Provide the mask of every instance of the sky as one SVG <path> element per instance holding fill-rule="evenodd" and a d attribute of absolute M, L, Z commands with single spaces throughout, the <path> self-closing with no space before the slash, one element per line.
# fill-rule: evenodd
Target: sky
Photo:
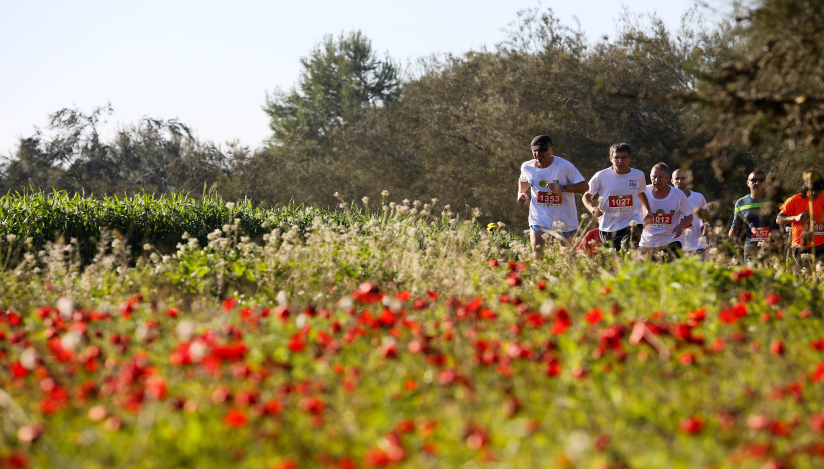
<path fill-rule="evenodd" d="M 613 32 L 624 7 L 638 14 L 655 13 L 675 30 L 683 14 L 693 5 L 693 0 L 549 1 L 522 0 L 492 1 L 419 0 L 402 2 L 393 0 L 223 1 L 198 0 L 38 1 L 0 0 L 0 155 L 9 156 L 15 151 L 20 137 L 32 136 L 36 127 L 47 128 L 48 115 L 66 107 L 76 107 L 86 112 L 110 102 L 114 110 L 103 129 L 104 137 L 119 126 L 138 122 L 142 117 L 175 118 L 193 128 L 198 139 L 221 143 L 236 140 L 255 149 L 269 136 L 268 118 L 262 110 L 267 94 L 277 88 L 288 89 L 296 83 L 301 69 L 300 62 L 325 35 L 360 30 L 372 41 L 373 48 L 405 64 L 425 55 L 448 52 L 459 54 L 494 45 L 505 37 L 502 29 L 517 19 L 517 11 L 530 8 L 552 9 L 562 24 L 573 25 L 576 17 L 592 42 Z M 706 0 L 700 11 L 710 19 L 729 12 L 727 1 Z"/>

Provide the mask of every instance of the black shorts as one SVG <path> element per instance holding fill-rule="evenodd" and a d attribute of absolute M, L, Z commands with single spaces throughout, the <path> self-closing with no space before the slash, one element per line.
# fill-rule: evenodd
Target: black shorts
<path fill-rule="evenodd" d="M 639 224 L 634 227 L 629 226 L 614 232 L 599 231 L 600 238 L 605 248 L 622 249 L 636 248 L 643 231 L 643 224 Z"/>
<path fill-rule="evenodd" d="M 642 248 L 645 255 L 654 260 L 673 260 L 682 256 L 682 246 L 680 241 L 674 241 L 663 246 L 653 247 L 646 247 Z"/>

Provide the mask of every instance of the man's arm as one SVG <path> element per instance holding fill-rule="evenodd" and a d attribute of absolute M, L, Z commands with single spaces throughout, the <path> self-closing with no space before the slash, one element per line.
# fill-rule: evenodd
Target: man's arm
<path fill-rule="evenodd" d="M 574 184 L 568 185 L 565 192 L 576 193 L 583 193 L 589 191 L 589 183 L 585 180 Z"/>
<path fill-rule="evenodd" d="M 524 205 L 529 201 L 529 194 L 530 186 L 529 182 L 525 181 L 519 181 L 519 187 L 518 192 L 517 203 Z"/>
<path fill-rule="evenodd" d="M 782 211 L 780 211 L 775 221 L 779 224 L 789 224 L 795 222 L 801 222 L 806 221 L 809 217 L 809 212 L 805 211 L 797 215 L 793 216 L 786 214 Z"/>
<path fill-rule="evenodd" d="M 638 197 L 643 211 L 646 215 L 644 217 L 644 223 L 645 225 L 652 222 L 652 218 L 651 209 L 647 196 L 645 192 L 641 193 L 638 193 Z"/>
<path fill-rule="evenodd" d="M 588 192 L 583 195 L 582 201 L 586 209 L 596 218 L 601 215 L 601 211 L 599 207 L 595 205 L 593 201 L 595 194 L 594 194 Z"/>

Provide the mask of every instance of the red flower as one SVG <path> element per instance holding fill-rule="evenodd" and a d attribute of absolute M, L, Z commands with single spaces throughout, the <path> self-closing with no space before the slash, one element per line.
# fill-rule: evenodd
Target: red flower
<path fill-rule="evenodd" d="M 21 362 L 15 362 L 10 366 L 10 370 L 12 374 L 15 378 L 24 378 L 29 374 L 29 370 L 22 366 Z"/>
<path fill-rule="evenodd" d="M 811 373 L 810 380 L 813 382 L 818 382 L 824 379 L 824 364 L 817 364 L 816 368 L 812 374 Z"/>
<path fill-rule="evenodd" d="M 731 307 L 719 313 L 719 321 L 729 324 L 733 324 L 748 314 L 746 305 L 743 303 L 738 303 Z"/>
<path fill-rule="evenodd" d="M 165 380 L 162 377 L 155 375 L 148 377 L 145 382 L 147 393 L 149 396 L 155 399 L 162 399 L 166 397 L 167 393 L 166 384 Z"/>
<path fill-rule="evenodd" d="M 516 272 L 510 272 L 507 276 L 507 284 L 511 287 L 515 287 L 520 285 L 522 281 L 518 273 Z"/>
<path fill-rule="evenodd" d="M 178 316 L 179 312 L 178 308 L 172 307 L 167 311 L 167 315 L 171 318 L 175 318 Z"/>
<path fill-rule="evenodd" d="M 499 266 L 499 262 L 497 261 L 498 260 L 493 258 L 488 260 L 488 263 L 490 267 L 495 268 Z"/>
<path fill-rule="evenodd" d="M 236 342 L 223 345 L 214 345 L 212 349 L 212 355 L 216 358 L 221 360 L 232 361 L 241 360 L 245 355 L 248 349 L 242 342 Z"/>
<path fill-rule="evenodd" d="M 224 424 L 228 426 L 233 428 L 245 426 L 248 422 L 248 418 L 245 412 L 240 409 L 234 408 L 229 410 L 226 414 L 224 418 Z"/>
<path fill-rule="evenodd" d="M 783 355 L 784 351 L 784 345 L 782 341 L 778 340 L 773 340 L 770 344 L 770 350 L 772 354 L 777 355 Z"/>
<path fill-rule="evenodd" d="M 400 293 L 395 296 L 395 299 L 402 301 L 407 301 L 411 296 L 411 292 L 407 290 Z"/>
<path fill-rule="evenodd" d="M 587 323 L 594 325 L 600 323 L 603 319 L 604 315 L 600 309 L 596 307 L 591 310 L 585 314 L 585 319 Z"/>
<path fill-rule="evenodd" d="M 750 302 L 754 300 L 753 296 L 747 291 L 745 291 L 738 296 L 738 301 L 741 302 Z"/>
<path fill-rule="evenodd" d="M 775 293 L 771 293 L 765 297 L 765 303 L 770 306 L 774 306 L 782 300 L 781 296 Z"/>
<path fill-rule="evenodd" d="M 313 396 L 309 396 L 304 398 L 300 400 L 299 405 L 300 408 L 305 411 L 314 414 L 320 414 L 325 410 L 326 406 L 325 402 L 321 399 Z"/>
<path fill-rule="evenodd" d="M 355 290 L 351 294 L 352 298 L 359 303 L 368 304 L 378 303 L 383 299 L 383 295 L 375 285 L 370 282 L 364 282 Z"/>
<path fill-rule="evenodd" d="M 732 281 L 737 282 L 743 279 L 750 277 L 754 274 L 754 271 L 748 268 L 746 268 L 741 270 L 730 273 L 730 277 Z"/>
<path fill-rule="evenodd" d="M 299 467 L 298 463 L 295 461 L 291 459 L 286 459 L 272 468 L 273 469 L 298 469 Z"/>
<path fill-rule="evenodd" d="M 224 312 L 228 312 L 229 311 L 236 306 L 238 302 L 236 299 L 232 298 L 227 298 L 223 300 L 222 304 L 222 308 Z"/>
<path fill-rule="evenodd" d="M 557 313 L 551 330 L 553 334 L 560 335 L 564 333 L 571 325 L 571 321 L 569 318 L 569 314 L 567 310 L 563 308 L 560 308 Z"/>
<path fill-rule="evenodd" d="M 683 432 L 689 434 L 695 434 L 700 432 L 705 426 L 705 422 L 703 418 L 699 416 L 691 416 L 682 420 L 679 424 L 679 429 Z"/>

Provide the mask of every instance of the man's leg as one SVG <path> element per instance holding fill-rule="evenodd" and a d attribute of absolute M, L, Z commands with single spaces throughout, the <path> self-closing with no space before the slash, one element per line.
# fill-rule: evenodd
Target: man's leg
<path fill-rule="evenodd" d="M 540 259 L 540 255 L 543 249 L 545 242 L 543 228 L 536 225 L 530 225 L 530 241 L 532 248 L 533 255 L 533 259 L 536 261 Z"/>

